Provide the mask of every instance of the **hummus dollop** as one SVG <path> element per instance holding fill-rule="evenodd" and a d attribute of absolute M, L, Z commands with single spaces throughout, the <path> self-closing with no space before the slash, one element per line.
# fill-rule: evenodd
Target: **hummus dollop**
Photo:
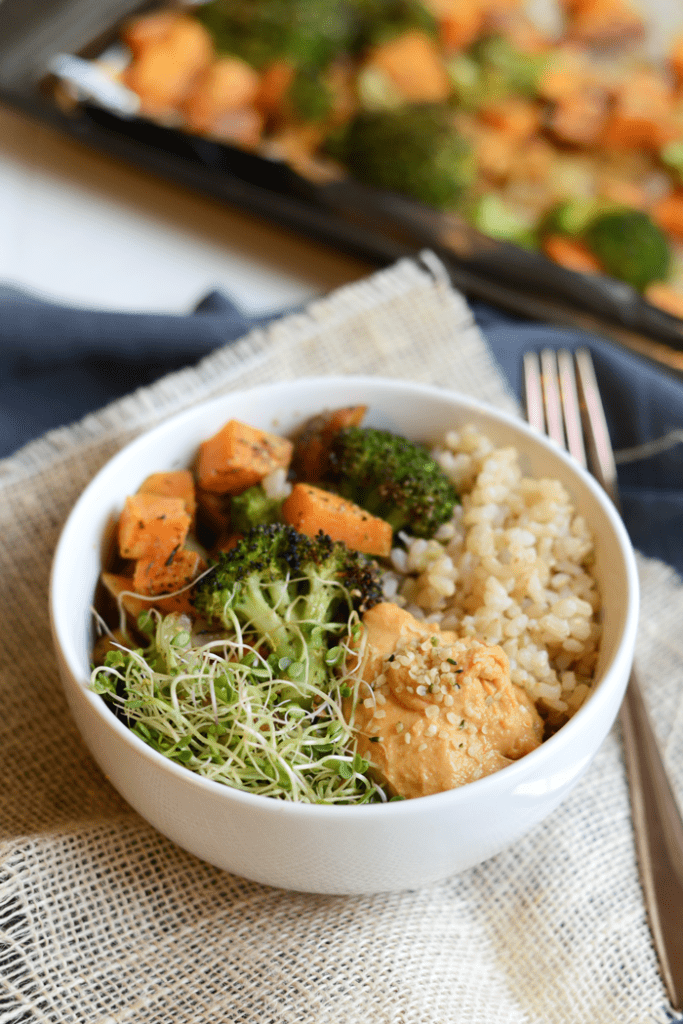
<path fill-rule="evenodd" d="M 343 709 L 357 732 L 357 750 L 392 794 L 412 798 L 446 791 L 493 773 L 541 745 L 544 724 L 527 692 L 511 682 L 507 656 L 501 647 L 440 630 L 436 625 L 420 621 L 395 604 L 384 601 L 364 614 L 365 646 L 359 653 L 361 678 L 356 705 L 348 698 Z"/>

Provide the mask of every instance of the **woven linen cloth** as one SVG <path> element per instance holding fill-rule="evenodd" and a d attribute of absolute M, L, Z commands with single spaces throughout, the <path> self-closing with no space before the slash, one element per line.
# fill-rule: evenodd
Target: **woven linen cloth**
<path fill-rule="evenodd" d="M 139 433 L 194 402 L 236 389 L 281 379 L 341 373 L 376 374 L 452 387 L 508 410 L 517 408 L 462 297 L 452 290 L 439 263 L 427 253 L 423 260 L 399 263 L 213 353 L 196 367 L 174 373 L 74 425 L 48 434 L 0 464 L 0 672 L 0 802 L 0 1023 L 149 1024 L 497 1024 L 640 1024 L 671 1021 L 649 933 L 637 873 L 618 727 L 610 734 L 584 778 L 555 812 L 516 845 L 474 869 L 416 891 L 361 897 L 315 896 L 266 888 L 213 868 L 173 845 L 131 810 L 102 776 L 74 728 L 58 678 L 48 624 L 48 581 L 51 558 L 62 524 L 83 487 L 108 458 Z M 683 585 L 667 565 L 640 557 L 643 614 L 636 653 L 645 691 L 677 793 L 683 795 Z"/>

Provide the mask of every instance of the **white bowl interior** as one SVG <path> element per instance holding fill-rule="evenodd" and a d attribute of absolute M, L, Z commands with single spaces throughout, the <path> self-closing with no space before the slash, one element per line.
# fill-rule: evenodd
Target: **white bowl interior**
<path fill-rule="evenodd" d="M 422 859 L 421 880 L 433 880 L 489 856 L 549 812 L 586 767 L 613 720 L 625 686 L 633 650 L 638 614 L 638 582 L 632 549 L 618 515 L 596 483 L 550 443 L 535 436 L 523 422 L 452 392 L 390 380 L 351 377 L 301 380 L 228 395 L 185 411 L 127 446 L 98 473 L 77 502 L 63 530 L 54 559 L 50 595 L 52 626 L 64 683 L 73 713 L 94 755 L 122 793 L 151 823 L 200 856 L 262 882 L 321 892 L 351 892 L 410 887 L 416 883 L 417 862 L 410 859 L 388 885 L 386 871 L 372 873 L 362 883 L 354 881 L 346 843 L 338 835 L 335 842 L 346 850 L 346 861 L 329 853 L 327 866 L 323 865 L 324 852 L 303 872 L 300 842 L 291 839 L 291 829 L 316 820 L 327 823 L 320 834 L 308 834 L 306 842 L 323 843 L 337 831 L 329 826 L 332 814 L 353 838 L 358 854 L 377 857 L 377 843 L 387 844 L 392 822 L 420 821 L 438 805 L 444 831 L 454 815 L 478 800 L 500 801 L 505 793 L 518 792 L 528 810 L 481 841 L 467 841 L 458 853 L 443 835 L 431 850 L 424 838 L 414 844 Z M 424 441 L 436 441 L 446 429 L 471 422 L 484 430 L 495 443 L 516 446 L 523 452 L 523 468 L 533 475 L 560 478 L 595 532 L 597 552 L 595 572 L 604 600 L 604 636 L 597 673 L 599 683 L 589 701 L 557 735 L 508 769 L 461 789 L 411 802 L 356 808 L 309 807 L 242 794 L 200 778 L 163 758 L 128 731 L 88 687 L 92 638 L 91 604 L 102 563 L 103 540 L 126 499 L 151 472 L 186 467 L 192 463 L 198 445 L 232 417 L 285 435 L 319 411 L 362 402 L 370 407 L 366 422 Z M 282 850 L 291 848 L 290 863 L 275 870 L 272 856 L 262 868 L 233 849 L 224 857 L 222 847 L 243 845 L 245 829 L 262 842 L 273 842 L 272 825 L 277 820 L 284 830 L 278 840 Z M 240 841 L 196 842 L 194 834 L 215 827 L 216 806 L 226 816 L 245 813 Z M 196 805 L 196 821 L 183 823 L 176 789 Z"/>

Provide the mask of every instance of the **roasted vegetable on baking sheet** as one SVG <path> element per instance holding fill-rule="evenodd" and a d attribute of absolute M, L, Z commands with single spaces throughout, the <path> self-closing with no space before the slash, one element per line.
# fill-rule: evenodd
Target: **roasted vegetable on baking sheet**
<path fill-rule="evenodd" d="M 349 175 L 383 189 L 400 192 L 439 209 L 456 211 L 487 235 L 541 251 L 569 269 L 611 275 L 630 283 L 672 314 L 683 316 L 683 39 L 673 41 L 669 61 L 661 67 L 644 58 L 645 21 L 629 0 L 559 0 L 560 32 L 542 31 L 527 14 L 521 0 L 314 0 L 214 0 L 183 11 L 153 13 L 126 23 L 121 34 L 131 56 L 120 77 L 140 98 L 142 115 L 281 160 L 317 181 Z M 581 233 L 548 228 L 555 210 L 576 202 L 600 209 L 601 223 Z"/>

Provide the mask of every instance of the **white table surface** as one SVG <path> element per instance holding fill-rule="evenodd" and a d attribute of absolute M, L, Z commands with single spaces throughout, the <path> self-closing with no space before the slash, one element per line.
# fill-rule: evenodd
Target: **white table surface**
<path fill-rule="evenodd" d="M 246 313 L 257 314 L 294 305 L 371 273 L 374 267 L 234 209 L 226 207 L 87 148 L 0 105 L 0 284 L 13 284 L 66 303 L 108 309 L 178 313 L 189 311 L 211 288 L 223 291 Z"/>

